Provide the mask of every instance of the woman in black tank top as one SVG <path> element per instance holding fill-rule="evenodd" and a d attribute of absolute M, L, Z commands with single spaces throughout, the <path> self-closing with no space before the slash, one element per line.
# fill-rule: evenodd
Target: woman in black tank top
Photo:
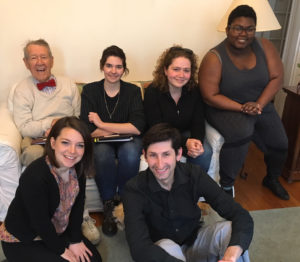
<path fill-rule="evenodd" d="M 206 109 L 207 119 L 223 136 L 225 141 L 220 153 L 220 183 L 224 190 L 232 195 L 235 178 L 242 166 L 248 150 L 249 143 L 252 139 L 265 154 L 265 162 L 267 166 L 267 174 L 263 181 L 263 185 L 270 189 L 275 195 L 282 199 L 289 199 L 288 192 L 283 188 L 278 179 L 281 174 L 286 157 L 288 144 L 285 132 L 279 117 L 274 108 L 272 101 L 277 92 L 282 88 L 283 80 L 283 66 L 278 53 L 272 43 L 265 39 L 259 39 L 255 38 L 256 18 L 255 12 L 250 6 L 242 5 L 234 9 L 229 16 L 226 30 L 227 38 L 221 43 L 207 53 L 202 62 L 199 71 L 199 84 L 203 98 L 207 105 Z"/>

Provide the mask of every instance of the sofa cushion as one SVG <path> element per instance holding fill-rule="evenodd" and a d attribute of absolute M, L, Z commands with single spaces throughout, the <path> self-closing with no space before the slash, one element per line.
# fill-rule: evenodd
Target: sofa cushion
<path fill-rule="evenodd" d="M 13 113 L 13 100 L 14 94 L 17 84 L 17 83 L 13 85 L 9 92 L 7 103 L 8 110 L 12 113 Z"/>
<path fill-rule="evenodd" d="M 129 83 L 131 83 L 139 87 L 141 90 L 142 100 L 144 97 L 144 87 L 147 86 L 147 83 L 151 83 L 151 81 L 129 81 Z M 76 84 L 78 88 L 80 93 L 81 93 L 83 88 L 87 83 L 81 82 L 76 82 Z"/>
<path fill-rule="evenodd" d="M 7 145 L 0 143 L 0 178 L 1 176 L 0 183 L 0 221 L 4 221 L 8 207 L 13 198 L 15 194 L 16 189 L 18 185 L 20 173 L 20 167 L 19 158 L 17 152 Z"/>

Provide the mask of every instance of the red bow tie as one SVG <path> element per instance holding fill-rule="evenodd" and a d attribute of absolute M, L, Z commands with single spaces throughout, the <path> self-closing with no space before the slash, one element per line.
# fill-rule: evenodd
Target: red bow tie
<path fill-rule="evenodd" d="M 37 88 L 40 90 L 42 90 L 46 87 L 55 87 L 56 85 L 56 83 L 54 79 L 51 79 L 45 82 L 43 82 L 37 83 Z"/>

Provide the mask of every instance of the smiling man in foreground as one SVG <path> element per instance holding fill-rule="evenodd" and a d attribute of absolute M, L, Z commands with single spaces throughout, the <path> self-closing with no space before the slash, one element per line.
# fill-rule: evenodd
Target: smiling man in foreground
<path fill-rule="evenodd" d="M 125 225 L 126 235 L 132 256 L 135 261 L 162 261 L 166 262 L 171 261 L 240 262 L 250 261 L 247 250 L 253 237 L 253 221 L 249 213 L 238 204 L 227 194 L 198 166 L 190 164 L 185 164 L 178 162 L 182 155 L 181 140 L 179 132 L 167 124 L 162 123 L 154 126 L 145 134 L 143 141 L 143 152 L 149 168 L 130 180 L 126 185 L 123 195 L 123 201 L 125 216 Z M 200 224 L 201 211 L 197 204 L 200 197 L 204 197 L 215 211 L 226 220 L 207 226 Z"/>

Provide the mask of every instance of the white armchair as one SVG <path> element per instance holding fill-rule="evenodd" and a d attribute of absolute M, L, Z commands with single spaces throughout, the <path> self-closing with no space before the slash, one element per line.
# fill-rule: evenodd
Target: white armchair
<path fill-rule="evenodd" d="M 17 188 L 21 172 L 20 157 L 20 152 L 21 136 L 15 125 L 12 117 L 12 113 L 9 111 L 6 103 L 0 104 L 0 117 L 1 121 L 0 130 L 0 221 L 3 221 L 6 215 L 7 209 L 10 203 L 14 196 L 16 188 Z"/>
<path fill-rule="evenodd" d="M 206 127 L 206 137 L 208 141 L 212 148 L 213 153 L 209 169 L 207 173 L 218 183 L 220 178 L 219 173 L 219 168 L 220 170 L 219 163 L 219 156 L 221 148 L 224 142 L 224 139 L 218 131 L 209 124 L 206 121 L 205 129 Z"/>

